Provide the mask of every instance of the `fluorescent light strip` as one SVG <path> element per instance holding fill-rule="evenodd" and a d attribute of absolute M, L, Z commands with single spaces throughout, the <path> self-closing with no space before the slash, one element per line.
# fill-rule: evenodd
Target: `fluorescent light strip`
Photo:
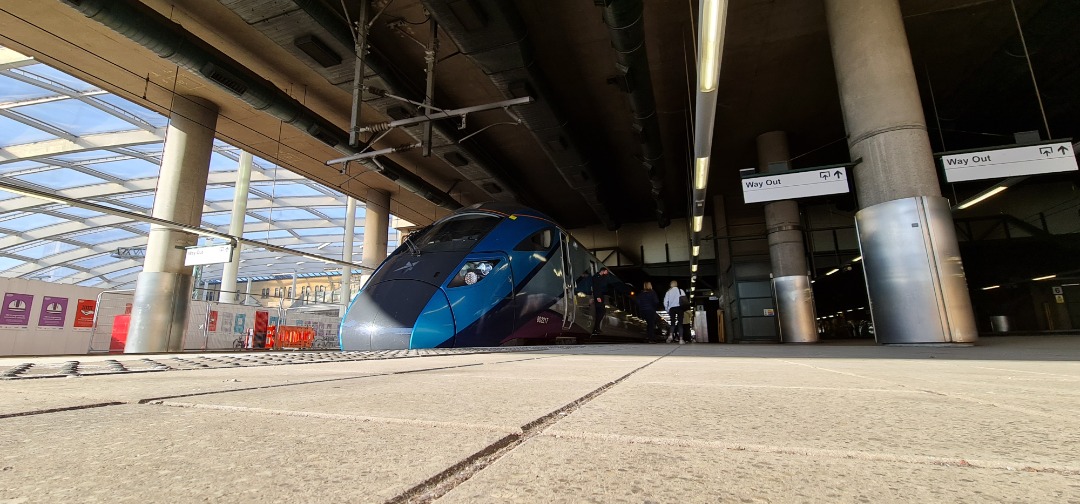
<path fill-rule="evenodd" d="M 1037 281 L 1051 279 L 1056 278 L 1056 274 L 1052 275 L 1050 275 L 1039 277 L 1037 277 L 1032 279 L 1033 281 Z"/>
<path fill-rule="evenodd" d="M 701 27 L 702 35 L 700 39 L 701 46 L 699 50 L 700 57 L 699 64 L 699 91 L 707 93 L 717 90 L 721 47 L 722 12 L 726 7 L 723 0 L 704 0 L 702 4 L 701 21 Z"/>
<path fill-rule="evenodd" d="M 854 263 L 854 262 L 858 262 L 862 260 L 862 256 L 859 256 L 855 258 L 851 261 Z"/>
<path fill-rule="evenodd" d="M 708 157 L 696 158 L 695 166 L 694 187 L 697 190 L 703 190 L 706 188 L 709 170 L 710 158 Z"/>
<path fill-rule="evenodd" d="M 835 268 L 825 274 L 825 276 L 828 276 L 833 274 L 839 271 L 839 268 Z"/>
<path fill-rule="evenodd" d="M 994 285 L 986 287 L 985 287 L 981 289 L 981 290 L 985 291 L 999 288 L 1001 286 L 999 285 Z"/>
<path fill-rule="evenodd" d="M 957 207 L 957 209 L 966 209 L 1007 189 L 1007 187 L 1003 186 L 993 188 L 984 194 L 972 200 L 962 204 Z"/>

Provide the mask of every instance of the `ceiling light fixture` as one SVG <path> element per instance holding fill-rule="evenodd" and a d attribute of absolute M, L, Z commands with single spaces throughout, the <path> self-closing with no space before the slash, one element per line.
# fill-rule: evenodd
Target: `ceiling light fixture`
<path fill-rule="evenodd" d="M 1001 192 L 1008 188 L 1005 186 L 997 186 L 970 200 L 956 207 L 957 209 L 962 210 L 968 208 Z"/>
<path fill-rule="evenodd" d="M 994 285 L 986 287 L 985 287 L 981 289 L 981 290 L 985 291 L 999 288 L 1001 286 L 999 285 Z"/>
<path fill-rule="evenodd" d="M 1050 275 L 1038 277 L 1032 279 L 1033 281 L 1037 281 L 1051 279 L 1055 278 L 1058 276 L 1055 274 L 1051 275 Z"/>
<path fill-rule="evenodd" d="M 698 215 L 693 217 L 693 230 L 696 234 L 696 232 L 701 232 L 703 223 L 703 216 Z"/>
<path fill-rule="evenodd" d="M 704 190 L 706 187 L 710 161 L 710 157 L 701 157 L 696 159 L 695 167 L 694 188 L 697 190 Z"/>
<path fill-rule="evenodd" d="M 839 271 L 839 268 L 834 268 L 825 274 L 825 276 L 828 276 L 833 274 Z"/>
<path fill-rule="evenodd" d="M 692 246 L 692 255 L 696 258 L 699 254 L 700 250 L 700 246 L 699 245 L 696 245 Z"/>
<path fill-rule="evenodd" d="M 726 13 L 726 0 L 704 0 L 701 5 L 701 36 L 699 44 L 700 59 L 699 64 L 699 90 L 706 93 L 716 91 L 718 84 L 718 80 L 724 24 Z"/>

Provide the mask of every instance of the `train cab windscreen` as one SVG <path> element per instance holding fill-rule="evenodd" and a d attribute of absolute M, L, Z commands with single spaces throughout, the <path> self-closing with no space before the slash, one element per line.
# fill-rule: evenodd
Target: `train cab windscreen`
<path fill-rule="evenodd" d="M 500 222 L 501 217 L 485 214 L 466 214 L 458 217 L 446 220 L 431 228 L 421 232 L 418 237 L 409 237 L 420 253 L 429 252 L 444 252 L 461 251 L 470 249 Z"/>

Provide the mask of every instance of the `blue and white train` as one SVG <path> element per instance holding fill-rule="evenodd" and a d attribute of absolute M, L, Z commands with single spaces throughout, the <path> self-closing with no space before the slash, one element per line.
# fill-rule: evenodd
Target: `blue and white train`
<path fill-rule="evenodd" d="M 546 215 L 525 207 L 498 203 L 485 203 L 462 209 L 409 236 L 379 267 L 351 303 L 340 325 L 341 350 L 364 350 L 493 346 L 554 343 L 559 336 L 587 336 L 593 327 L 594 311 L 586 283 L 603 264 Z M 644 323 L 627 312 L 612 307 L 605 318 L 602 330 L 606 336 L 644 338 Z"/>

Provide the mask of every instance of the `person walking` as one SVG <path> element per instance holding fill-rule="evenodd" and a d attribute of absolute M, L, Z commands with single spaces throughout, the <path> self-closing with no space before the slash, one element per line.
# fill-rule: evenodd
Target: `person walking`
<path fill-rule="evenodd" d="M 606 308 L 605 297 L 608 293 L 611 284 L 613 280 L 607 267 L 602 267 L 592 279 L 591 283 L 592 297 L 592 301 L 594 304 L 594 319 L 591 334 L 598 336 L 602 321 L 606 313 Z"/>
<path fill-rule="evenodd" d="M 647 281 L 643 283 L 643 290 L 638 294 L 636 299 L 638 308 L 642 317 L 644 317 L 647 323 L 646 342 L 653 343 L 660 341 L 657 335 L 657 324 L 658 316 L 657 312 L 661 305 L 658 295 L 653 289 L 651 282 Z"/>
<path fill-rule="evenodd" d="M 669 315 L 671 331 L 667 341 L 672 342 L 673 338 L 677 340 L 679 344 L 683 344 L 684 340 L 682 319 L 685 308 L 682 305 L 681 298 L 685 297 L 685 292 L 678 287 L 678 282 L 672 279 L 669 290 L 665 294 L 663 304 Z"/>

